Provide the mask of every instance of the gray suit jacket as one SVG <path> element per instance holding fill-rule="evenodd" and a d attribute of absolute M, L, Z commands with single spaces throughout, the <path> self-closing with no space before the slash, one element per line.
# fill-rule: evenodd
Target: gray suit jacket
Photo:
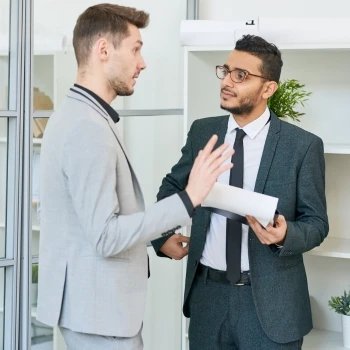
<path fill-rule="evenodd" d="M 255 191 L 280 198 L 277 210 L 286 218 L 288 227 L 286 238 L 283 248 L 279 250 L 275 245 L 270 246 L 262 245 L 254 233 L 250 228 L 248 246 L 252 289 L 255 305 L 262 327 L 269 338 L 278 343 L 285 343 L 299 340 L 312 329 L 312 321 L 307 281 L 302 254 L 321 244 L 328 233 L 328 223 L 325 194 L 325 166 L 322 139 L 295 126 L 280 120 L 271 112 L 271 123 L 264 148 L 255 186 Z M 188 134 L 187 144 L 183 147 L 181 160 L 172 168 L 171 173 L 164 178 L 157 197 L 160 200 L 182 190 L 186 184 L 195 156 L 214 132 L 219 136 L 218 144 L 223 144 L 227 128 L 228 116 L 201 119 L 194 122 Z M 184 315 L 190 317 L 191 310 L 191 288 L 199 261 L 200 261 L 205 244 L 207 231 L 210 223 L 210 212 L 202 208 L 197 208 L 193 220 L 187 268 L 184 302 Z M 152 242 L 157 253 L 162 256 L 159 250 L 167 238 L 162 238 Z"/>
<path fill-rule="evenodd" d="M 176 227 L 190 224 L 191 220 L 179 195 L 172 196 L 145 209 L 141 189 L 127 157 L 115 124 L 107 113 L 97 101 L 78 87 L 73 87 L 77 92 L 70 91 L 60 108 L 50 117 L 42 143 L 40 180 L 41 222 L 39 265 L 38 320 L 51 326 L 59 324 L 74 331 L 111 336 L 127 337 L 134 336 L 140 329 L 145 308 L 147 280 L 147 242 Z"/>

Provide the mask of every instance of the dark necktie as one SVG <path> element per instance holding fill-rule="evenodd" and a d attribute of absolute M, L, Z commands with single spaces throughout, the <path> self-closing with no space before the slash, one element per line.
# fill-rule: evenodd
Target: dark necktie
<path fill-rule="evenodd" d="M 242 223 L 229 219 L 227 219 L 226 238 L 226 251 L 227 273 L 227 279 L 234 284 L 240 280 L 241 268 L 241 253 L 242 231 Z M 232 158 L 233 167 L 231 167 L 229 184 L 236 187 L 243 188 L 243 180 L 244 158 L 243 138 L 245 137 L 246 133 L 241 129 L 236 128 L 236 137 L 234 147 L 235 152 Z"/>

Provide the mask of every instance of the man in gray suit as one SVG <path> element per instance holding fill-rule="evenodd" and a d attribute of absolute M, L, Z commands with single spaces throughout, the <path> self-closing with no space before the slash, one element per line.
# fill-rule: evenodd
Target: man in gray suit
<path fill-rule="evenodd" d="M 231 115 L 198 120 L 193 123 L 188 134 L 187 142 L 182 151 L 182 157 L 163 180 L 157 198 L 161 200 L 184 189 L 194 160 L 193 155 L 206 143 L 212 132 L 218 133 L 219 142 L 227 141 L 236 149 L 232 159 L 234 165 L 229 174 L 223 174 L 218 178 L 218 182 L 277 197 L 279 215 L 274 226 L 268 225 L 265 229 L 252 217 L 237 217 L 233 220 L 217 213 L 215 209 L 196 208 L 191 229 L 183 311 L 186 317 L 190 317 L 189 340 L 191 350 L 264 350 L 301 349 L 303 338 L 312 328 L 312 322 L 308 289 L 302 254 L 321 244 L 328 233 L 325 193 L 325 169 L 322 139 L 295 126 L 280 120 L 267 107 L 267 101 L 277 89 L 282 65 L 281 53 L 275 46 L 256 36 L 246 35 L 238 42 L 224 65 L 216 67 L 216 73 L 221 82 L 221 107 Z M 179 259 L 187 254 L 187 249 L 181 247 L 182 236 L 174 235 L 152 242 L 158 255 Z"/>
<path fill-rule="evenodd" d="M 78 19 L 74 30 L 73 41 L 78 67 L 77 83 L 71 88 L 62 104 L 50 117 L 42 143 L 40 184 L 41 198 L 41 220 L 39 289 L 37 319 L 51 326 L 59 326 L 70 350 L 107 349 L 142 349 L 141 329 L 146 299 L 147 273 L 147 243 L 167 232 L 190 223 L 194 207 L 199 205 L 206 197 L 219 175 L 232 167 L 232 163 L 221 166 L 233 153 L 225 143 L 213 151 L 217 138 L 215 134 L 201 151 L 195 162 L 185 190 L 145 209 L 140 186 L 127 156 L 116 126 L 119 116 L 109 104 L 118 96 L 132 95 L 137 76 L 146 66 L 141 54 L 142 41 L 139 29 L 147 26 L 148 14 L 131 8 L 107 4 L 89 7 Z"/>

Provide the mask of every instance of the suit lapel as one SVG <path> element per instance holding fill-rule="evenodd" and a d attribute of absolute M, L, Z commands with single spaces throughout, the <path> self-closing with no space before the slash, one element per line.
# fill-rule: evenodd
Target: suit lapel
<path fill-rule="evenodd" d="M 215 144 L 215 149 L 224 143 L 227 130 L 229 115 L 216 117 L 214 126 L 211 124 L 206 131 L 207 133 L 207 138 L 201 138 L 206 142 L 202 146 L 202 148 L 214 133 L 218 136 L 218 141 L 216 145 Z M 205 209 L 201 209 L 199 215 L 200 213 L 200 217 L 198 223 L 201 227 L 200 231 L 204 231 L 206 233 L 210 223 L 211 212 Z M 206 235 L 202 235 L 202 246 L 199 251 L 201 252 L 204 248 L 205 241 L 206 239 Z"/>
<path fill-rule="evenodd" d="M 215 148 L 216 148 L 223 144 L 225 140 L 225 138 L 227 131 L 229 116 L 222 116 L 224 117 L 220 117 L 219 116 L 216 131 L 217 136 L 218 134 L 218 140 L 217 144 Z"/>
<path fill-rule="evenodd" d="M 70 99 L 71 98 L 78 100 L 94 109 L 97 113 L 107 121 L 109 126 L 114 134 L 124 154 L 130 169 L 134 186 L 135 192 L 136 192 L 136 196 L 140 202 L 143 208 L 144 206 L 144 201 L 140 185 L 132 166 L 130 162 L 121 138 L 117 129 L 116 125 L 109 115 L 99 102 L 93 97 L 85 91 L 75 86 L 71 89 L 70 89 L 67 95 Z"/>
<path fill-rule="evenodd" d="M 73 98 L 82 102 L 90 106 L 99 114 L 105 119 L 106 119 L 118 142 L 130 165 L 130 164 L 125 148 L 123 144 L 116 125 L 107 112 L 97 100 L 92 96 L 85 91 L 76 86 L 72 87 L 67 94 L 68 97 Z"/>
<path fill-rule="evenodd" d="M 271 110 L 271 118 L 269 131 L 266 140 L 262 156 L 258 173 L 257 177 L 254 192 L 262 193 L 265 185 L 270 168 L 273 160 L 280 135 L 281 122 L 275 114 Z"/>
<path fill-rule="evenodd" d="M 134 170 L 129 160 L 129 158 L 126 152 L 125 147 L 119 134 L 119 131 L 117 130 L 117 126 L 111 118 L 108 118 L 108 122 L 110 127 L 115 135 L 116 138 L 124 154 L 129 166 L 133 181 L 134 185 L 134 189 L 136 193 L 137 197 L 140 201 L 142 205 L 143 208 L 144 206 L 144 200 L 140 185 L 138 179 Z"/>
<path fill-rule="evenodd" d="M 100 115 L 107 120 L 110 118 L 107 112 L 106 111 L 96 99 L 85 91 L 76 86 L 74 86 L 67 92 L 67 97 L 70 98 L 77 100 L 89 106 L 95 110 Z"/>

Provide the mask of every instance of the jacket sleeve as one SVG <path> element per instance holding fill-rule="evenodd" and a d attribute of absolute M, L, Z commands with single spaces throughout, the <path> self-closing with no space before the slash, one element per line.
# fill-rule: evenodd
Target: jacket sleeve
<path fill-rule="evenodd" d="M 107 123 L 88 120 L 74 128 L 65 138 L 62 155 L 63 170 L 67 185 L 75 211 L 81 226 L 91 244 L 99 255 L 103 257 L 109 257 L 114 256 L 138 244 L 147 244 L 150 240 L 160 237 L 162 233 L 175 227 L 188 225 L 191 221 L 187 211 L 182 201 L 178 195 L 173 195 L 150 206 L 147 210 L 129 215 L 120 215 L 121 202 L 128 200 L 127 190 L 131 191 L 129 197 L 134 197 L 133 188 L 122 190 L 126 197 L 118 198 L 118 176 L 124 176 L 122 169 L 118 169 L 118 152 L 116 148 L 120 147 L 115 136 Z"/>
<path fill-rule="evenodd" d="M 301 254 L 308 251 L 321 244 L 327 235 L 329 230 L 325 193 L 325 165 L 323 143 L 321 139 L 317 137 L 311 143 L 306 153 L 298 175 L 297 188 L 297 206 L 296 210 L 297 216 L 295 221 L 287 221 L 287 232 L 285 241 L 282 248 L 279 251 L 279 255 L 286 256 Z"/>
<path fill-rule="evenodd" d="M 193 130 L 195 122 L 194 123 L 189 130 L 185 146 L 181 149 L 182 155 L 180 159 L 177 164 L 173 166 L 170 173 L 165 176 L 159 189 L 157 196 L 157 200 L 159 201 L 182 191 L 186 188 L 188 181 L 189 176 L 194 162 L 194 154 L 192 144 L 192 140 Z M 163 245 L 171 235 L 167 235 L 167 236 L 154 240 L 151 242 L 155 251 L 158 256 L 163 257 L 167 257 L 159 251 Z"/>

